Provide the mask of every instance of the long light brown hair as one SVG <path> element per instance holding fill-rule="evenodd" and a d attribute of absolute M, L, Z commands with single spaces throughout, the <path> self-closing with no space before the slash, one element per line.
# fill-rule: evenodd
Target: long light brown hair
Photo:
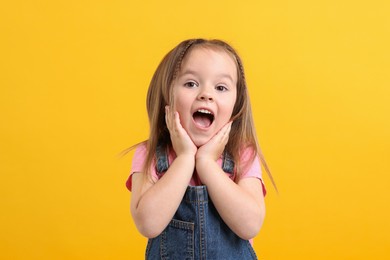
<path fill-rule="evenodd" d="M 258 155 L 263 166 L 276 189 L 275 183 L 259 146 L 255 130 L 249 96 L 245 78 L 243 65 L 241 59 L 235 50 L 230 45 L 223 41 L 219 40 L 190 39 L 182 42 L 169 52 L 167 53 L 158 66 L 153 76 L 149 86 L 146 102 L 150 128 L 149 139 L 145 141 L 147 149 L 147 155 L 144 165 L 144 171 L 145 175 L 150 177 L 150 170 L 155 164 L 155 152 L 158 144 L 165 146 L 166 149 L 172 149 L 171 144 L 170 135 L 165 120 L 165 105 L 172 105 L 172 89 L 176 78 L 180 70 L 183 59 L 192 49 L 199 48 L 207 48 L 227 53 L 235 62 L 237 69 L 237 98 L 233 110 L 231 120 L 233 121 L 228 142 L 225 148 L 225 152 L 229 153 L 235 163 L 235 170 L 234 181 L 238 181 L 243 171 L 255 158 Z M 249 147 L 252 151 L 250 160 L 244 162 L 240 160 L 242 152 Z M 136 145 L 128 149 L 135 148 Z"/>

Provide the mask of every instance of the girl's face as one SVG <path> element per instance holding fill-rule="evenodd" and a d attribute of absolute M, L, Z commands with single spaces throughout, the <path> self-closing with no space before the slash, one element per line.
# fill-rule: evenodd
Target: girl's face
<path fill-rule="evenodd" d="M 225 51 L 221 50 L 208 49 L 203 47 L 194 47 L 185 57 L 182 62 L 180 71 L 173 86 L 173 90 L 175 110 L 179 112 L 181 124 L 197 147 L 201 146 L 208 142 L 231 118 L 237 95 L 237 70 L 235 61 Z"/>

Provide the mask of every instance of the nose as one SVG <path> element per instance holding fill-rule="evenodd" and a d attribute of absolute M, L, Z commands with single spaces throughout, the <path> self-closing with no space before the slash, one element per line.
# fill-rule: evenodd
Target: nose
<path fill-rule="evenodd" d="M 213 94 L 208 89 L 204 88 L 202 88 L 198 96 L 198 99 L 202 101 L 210 101 L 210 102 L 214 100 Z"/>

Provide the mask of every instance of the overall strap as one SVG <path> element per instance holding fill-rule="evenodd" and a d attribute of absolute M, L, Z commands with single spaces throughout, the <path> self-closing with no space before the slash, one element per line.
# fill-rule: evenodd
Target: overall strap
<path fill-rule="evenodd" d="M 167 147 L 163 144 L 159 143 L 156 148 L 156 171 L 158 175 L 159 176 L 163 175 L 168 169 L 169 168 L 168 151 Z M 234 162 L 230 154 L 226 151 L 224 151 L 223 154 L 222 163 L 222 167 L 223 171 L 231 175 L 234 173 Z"/>
<path fill-rule="evenodd" d="M 159 177 L 166 172 L 169 167 L 169 163 L 167 150 L 166 146 L 159 142 L 156 148 L 156 170 L 157 174 Z"/>
<path fill-rule="evenodd" d="M 223 157 L 222 166 L 223 171 L 231 175 L 235 174 L 234 173 L 234 162 L 230 154 L 225 150 L 223 153 Z"/>

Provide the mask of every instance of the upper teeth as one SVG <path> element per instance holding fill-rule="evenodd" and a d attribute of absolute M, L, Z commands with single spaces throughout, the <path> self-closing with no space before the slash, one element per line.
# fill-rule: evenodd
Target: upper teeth
<path fill-rule="evenodd" d="M 197 112 L 209 114 L 213 114 L 211 112 L 205 109 L 200 109 L 198 110 L 197 111 Z"/>

